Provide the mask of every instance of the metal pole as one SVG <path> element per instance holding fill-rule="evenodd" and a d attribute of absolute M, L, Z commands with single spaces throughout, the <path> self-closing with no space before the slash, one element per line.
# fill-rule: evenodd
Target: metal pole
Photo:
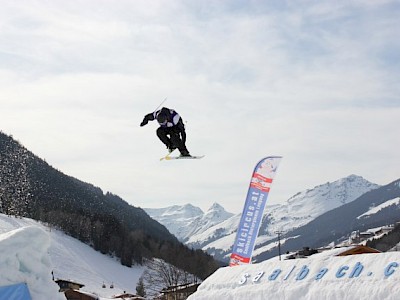
<path fill-rule="evenodd" d="M 277 231 L 274 233 L 278 234 L 278 247 L 279 259 L 281 262 L 281 247 L 280 240 L 280 236 L 282 233 L 282 231 Z"/>

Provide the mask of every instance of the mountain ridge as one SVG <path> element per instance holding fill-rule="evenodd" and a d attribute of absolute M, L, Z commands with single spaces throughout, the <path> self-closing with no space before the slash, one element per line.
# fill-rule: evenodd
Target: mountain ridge
<path fill-rule="evenodd" d="M 335 181 L 318 185 L 313 188 L 297 193 L 282 204 L 275 204 L 268 206 L 268 201 L 254 252 L 256 256 L 262 254 L 263 249 L 270 247 L 274 248 L 273 243 L 276 243 L 276 232 L 288 232 L 305 226 L 310 222 L 322 215 L 354 201 L 366 193 L 380 188 L 381 186 L 370 182 L 362 177 L 353 174 Z M 220 260 L 226 261 L 230 253 L 230 249 L 234 241 L 241 214 L 236 214 L 210 227 L 191 235 L 189 239 L 182 240 L 191 247 L 196 248 L 201 248 Z M 181 224 L 182 228 L 187 225 Z"/>
<path fill-rule="evenodd" d="M 337 208 L 329 211 L 319 216 L 307 224 L 288 233 L 284 234 L 282 238 L 287 240 L 283 243 L 285 250 L 289 251 L 303 247 L 320 247 L 334 242 L 338 242 L 342 241 L 350 235 L 352 231 L 361 231 L 385 225 L 391 225 L 400 221 L 400 204 L 386 207 L 382 212 L 377 212 L 373 217 L 369 217 L 358 219 L 357 217 L 370 210 L 372 204 L 378 205 L 396 198 L 400 198 L 400 178 L 388 184 L 372 190 L 362 195 L 353 201 Z M 259 260 L 264 260 L 276 255 L 268 251 L 255 256 Z"/>
<path fill-rule="evenodd" d="M 201 232 L 233 216 L 233 214 L 226 211 L 222 206 L 217 203 L 214 203 L 204 212 L 199 208 L 191 204 L 179 205 L 175 205 L 162 208 L 143 208 L 150 216 L 166 226 L 179 240 L 186 241 L 193 235 L 199 232 Z"/>

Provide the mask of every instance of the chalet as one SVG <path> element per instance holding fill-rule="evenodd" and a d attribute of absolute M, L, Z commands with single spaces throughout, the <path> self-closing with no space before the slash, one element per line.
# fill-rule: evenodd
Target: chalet
<path fill-rule="evenodd" d="M 361 243 L 362 242 L 374 237 L 375 235 L 376 234 L 372 231 L 361 232 L 357 231 L 353 231 L 350 236 L 348 243 L 349 244 Z"/>
<path fill-rule="evenodd" d="M 84 286 L 85 285 L 72 281 L 60 279 L 55 280 L 55 281 L 59 286 L 60 287 L 59 292 L 64 292 L 71 289 L 74 290 L 78 290 Z"/>
<path fill-rule="evenodd" d="M 185 284 L 174 286 L 173 286 L 166 288 L 161 291 L 162 297 L 161 299 L 166 300 L 183 300 L 188 298 L 188 296 L 196 292 L 198 287 L 201 283 L 187 283 L 189 284 Z"/>

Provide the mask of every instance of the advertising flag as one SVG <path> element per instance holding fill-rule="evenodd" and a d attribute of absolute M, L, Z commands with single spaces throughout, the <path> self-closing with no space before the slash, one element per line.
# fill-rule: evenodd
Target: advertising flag
<path fill-rule="evenodd" d="M 282 157 L 274 156 L 264 158 L 259 162 L 257 164 L 252 175 L 250 184 L 245 203 L 235 241 L 230 259 L 230 266 L 232 266 L 251 263 L 252 251 L 253 253 L 256 238 L 257 238 L 263 214 L 270 188 L 278 166 Z"/>

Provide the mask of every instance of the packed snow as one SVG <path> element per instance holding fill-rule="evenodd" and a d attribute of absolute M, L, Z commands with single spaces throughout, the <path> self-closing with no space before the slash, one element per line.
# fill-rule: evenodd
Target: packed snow
<path fill-rule="evenodd" d="M 23 282 L 27 283 L 33 300 L 54 299 L 65 299 L 64 295 L 58 292 L 59 287 L 52 279 L 52 271 L 55 279 L 62 279 L 76 282 L 86 285 L 80 290 L 93 294 L 98 295 L 100 299 L 110 299 L 115 295 L 125 292 L 135 294 L 137 283 L 145 268 L 140 265 L 130 268 L 123 266 L 114 258 L 102 254 L 96 251 L 89 246 L 57 230 L 49 228 L 31 219 L 10 217 L 0 214 L 0 270 L 0 286 L 8 285 Z"/>
<path fill-rule="evenodd" d="M 226 299 L 235 300 L 250 299 L 254 300 L 261 299 L 289 300 L 316 299 L 329 299 L 352 300 L 357 299 L 384 300 L 400 300 L 400 256 L 398 252 L 336 256 L 349 248 L 338 248 L 313 255 L 305 259 L 287 260 L 281 260 L 274 258 L 257 264 L 220 268 L 203 282 L 195 293 L 187 299 L 192 300 L 199 300 Z"/>

